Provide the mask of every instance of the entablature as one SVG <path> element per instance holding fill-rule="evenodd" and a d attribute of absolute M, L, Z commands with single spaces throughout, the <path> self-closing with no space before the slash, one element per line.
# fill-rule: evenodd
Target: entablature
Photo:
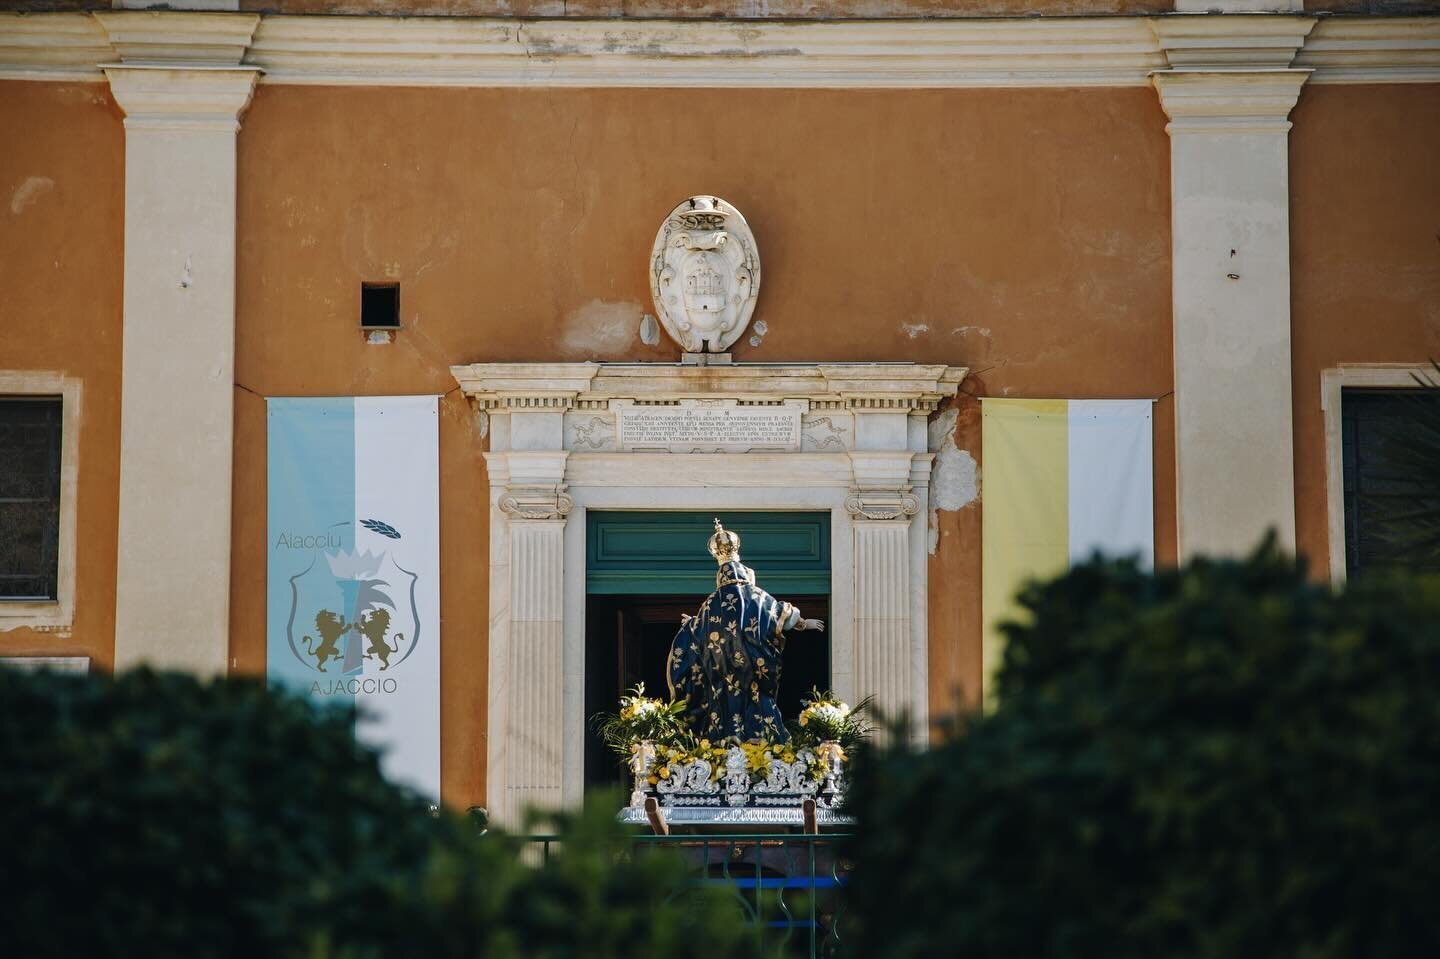
<path fill-rule="evenodd" d="M 802 402 L 806 411 L 865 411 L 918 414 L 935 411 L 943 399 L 954 395 L 968 371 L 962 367 L 905 363 L 848 363 L 826 364 L 748 363 L 701 366 L 678 363 L 482 363 L 451 367 L 451 372 L 477 408 L 488 413 L 521 412 L 607 412 L 620 403 L 655 406 L 724 398 L 744 407 Z"/>
<path fill-rule="evenodd" d="M 1440 81 L 1440 17 L 1320 16 L 1289 10 L 1279 1 L 1271 12 L 1179 12 L 1157 16 L 910 19 L 860 21 L 543 19 L 539 18 L 316 16 L 162 10 L 0 14 L 0 78 L 103 81 L 100 65 L 118 60 L 240 62 L 263 71 L 261 83 L 363 86 L 535 87 L 864 88 L 1106 87 L 1145 86 L 1151 74 L 1197 58 L 1255 69 L 1278 57 L 1294 57 L 1295 66 L 1314 69 L 1313 83 L 1407 83 Z M 1206 11 L 1225 0 L 1203 0 Z"/>

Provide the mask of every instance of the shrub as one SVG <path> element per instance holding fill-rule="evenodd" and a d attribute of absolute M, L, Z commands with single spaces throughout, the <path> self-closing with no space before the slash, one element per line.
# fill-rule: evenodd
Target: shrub
<path fill-rule="evenodd" d="M 355 745 L 348 712 L 321 709 L 246 681 L 210 681 L 140 670 L 115 678 L 30 675 L 0 669 L 0 804 L 9 827 L 0 848 L 0 870 L 8 890 L 0 900 L 0 954 L 12 956 L 373 957 L 631 957 L 639 944 L 672 953 L 705 941 L 721 956 L 737 955 L 738 923 L 708 902 L 672 896 L 687 878 L 684 864 L 664 855 L 632 857 L 612 816 L 616 803 L 558 820 L 565 843 L 543 867 L 524 864 L 519 840 L 495 832 L 482 836 L 459 815 L 431 815 L 426 803 L 383 781 L 374 752 Z"/>
<path fill-rule="evenodd" d="M 1374 578 L 1335 595 L 1267 544 L 1246 561 L 1195 561 L 1184 569 L 1145 574 L 1131 563 L 1094 561 L 1021 593 L 1031 622 L 1010 625 L 995 713 L 966 720 L 943 745 L 920 755 L 898 748 L 857 763 L 854 907 L 861 921 L 859 955 L 1140 959 L 1343 959 L 1440 954 L 1440 920 L 1433 903 L 1440 876 L 1440 582 L 1413 577 Z"/>

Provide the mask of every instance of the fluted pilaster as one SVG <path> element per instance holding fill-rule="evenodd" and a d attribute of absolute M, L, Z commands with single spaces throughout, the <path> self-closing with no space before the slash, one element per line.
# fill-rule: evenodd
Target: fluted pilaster
<path fill-rule="evenodd" d="M 500 823 L 515 823 L 527 805 L 554 809 L 561 805 L 563 656 L 563 519 L 549 520 L 512 520 L 510 528 L 510 567 L 511 620 L 507 674 L 511 705 L 505 725 L 505 770 L 502 789 L 492 798 L 492 813 Z"/>
<path fill-rule="evenodd" d="M 854 524 L 855 680 L 858 697 L 873 695 L 880 711 L 893 717 L 913 708 L 910 600 L 909 516 L 902 511 L 896 519 L 870 520 L 858 515 Z"/>

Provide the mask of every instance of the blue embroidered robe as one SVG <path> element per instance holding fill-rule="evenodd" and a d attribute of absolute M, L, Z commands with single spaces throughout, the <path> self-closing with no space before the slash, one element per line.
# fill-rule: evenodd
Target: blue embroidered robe
<path fill-rule="evenodd" d="M 673 642 L 668 664 L 670 698 L 686 701 L 685 718 L 692 733 L 713 743 L 758 740 L 784 742 L 790 739 L 777 703 L 785 631 L 794 627 L 801 617 L 793 605 L 779 601 L 754 584 L 754 573 L 736 561 L 723 564 L 717 576 L 717 588 L 701 605 L 697 616 L 681 626 Z"/>

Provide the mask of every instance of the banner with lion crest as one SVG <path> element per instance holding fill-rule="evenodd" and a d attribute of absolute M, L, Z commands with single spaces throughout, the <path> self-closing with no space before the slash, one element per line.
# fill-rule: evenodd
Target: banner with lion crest
<path fill-rule="evenodd" d="M 438 799 L 440 786 L 438 476 L 438 396 L 268 398 L 267 676 L 271 682 L 303 692 L 320 701 L 358 708 L 357 736 L 384 750 L 383 767 L 389 778 Z"/>

